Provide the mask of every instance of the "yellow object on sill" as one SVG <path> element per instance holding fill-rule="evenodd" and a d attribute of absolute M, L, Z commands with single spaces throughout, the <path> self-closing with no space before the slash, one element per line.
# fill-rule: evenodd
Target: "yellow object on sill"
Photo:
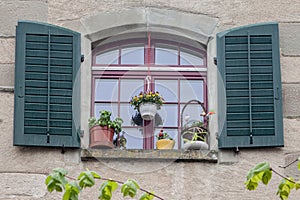
<path fill-rule="evenodd" d="M 175 141 L 174 140 L 166 139 L 161 139 L 157 141 L 156 144 L 156 148 L 159 149 L 173 149 L 175 144 Z"/>

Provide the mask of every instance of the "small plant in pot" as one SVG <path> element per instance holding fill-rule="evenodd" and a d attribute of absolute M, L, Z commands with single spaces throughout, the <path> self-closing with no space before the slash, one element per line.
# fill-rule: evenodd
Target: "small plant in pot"
<path fill-rule="evenodd" d="M 115 118 L 115 120 L 111 120 L 111 114 L 113 114 L 109 111 L 104 110 L 100 111 L 100 115 L 99 119 L 94 118 L 96 117 L 91 117 L 89 120 L 90 134 L 90 147 L 93 148 L 112 148 L 114 147 L 113 142 L 113 137 L 115 133 L 117 134 L 121 133 L 123 120 L 119 117 Z"/>
<path fill-rule="evenodd" d="M 157 140 L 156 144 L 156 148 L 159 149 L 173 149 L 175 144 L 175 142 L 172 137 L 169 136 L 167 132 L 165 132 L 162 128 L 159 133 L 156 136 L 158 140 Z"/>

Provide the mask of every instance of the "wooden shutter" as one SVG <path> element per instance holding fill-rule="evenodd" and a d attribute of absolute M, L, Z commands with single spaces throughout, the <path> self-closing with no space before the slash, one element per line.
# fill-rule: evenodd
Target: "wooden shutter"
<path fill-rule="evenodd" d="M 220 79 L 218 83 L 219 131 L 219 148 L 248 147 L 283 146 L 283 130 L 281 86 L 280 61 L 279 44 L 278 24 L 274 23 L 254 25 L 233 29 L 217 34 L 217 64 L 220 75 Z"/>
<path fill-rule="evenodd" d="M 80 34 L 63 28 L 47 24 L 24 21 L 20 21 L 17 26 L 16 31 L 15 91 L 14 135 L 14 145 L 72 147 L 80 147 L 80 136 L 79 138 L 80 126 Z"/>

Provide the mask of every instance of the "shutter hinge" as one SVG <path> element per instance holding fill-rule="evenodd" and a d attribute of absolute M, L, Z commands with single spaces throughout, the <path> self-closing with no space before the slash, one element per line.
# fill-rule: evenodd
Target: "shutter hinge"
<path fill-rule="evenodd" d="M 48 131 L 47 132 L 47 143 L 50 143 L 50 135 Z"/>
<path fill-rule="evenodd" d="M 64 154 L 66 152 L 65 149 L 65 145 L 63 143 L 62 148 L 61 154 Z"/>
<path fill-rule="evenodd" d="M 213 59 L 214 64 L 217 65 L 217 58 L 215 56 Z"/>
<path fill-rule="evenodd" d="M 253 144 L 253 136 L 251 132 L 250 135 L 250 144 Z"/>
<path fill-rule="evenodd" d="M 83 53 L 81 56 L 81 63 L 84 62 L 84 58 L 85 60 Z"/>

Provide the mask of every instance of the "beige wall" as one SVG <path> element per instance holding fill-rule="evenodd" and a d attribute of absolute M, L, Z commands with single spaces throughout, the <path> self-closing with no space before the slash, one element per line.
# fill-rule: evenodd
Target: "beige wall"
<path fill-rule="evenodd" d="M 43 173 L 49 173 L 54 167 L 64 167 L 74 176 L 86 168 L 99 172 L 102 176 L 112 178 L 124 180 L 128 178 L 134 178 L 145 188 L 152 190 L 166 199 L 212 199 L 216 200 L 233 199 L 275 199 L 277 177 L 271 183 L 274 187 L 259 187 L 258 191 L 252 192 L 246 191 L 243 186 L 247 172 L 254 163 L 267 160 L 279 171 L 283 171 L 278 166 L 283 165 L 299 153 L 300 105 L 300 70 L 298 64 L 300 60 L 300 2 L 296 0 L 277 1 L 271 0 L 255 0 L 251 1 L 241 0 L 175 0 L 171 1 L 161 0 L 123 0 L 119 1 L 79 0 L 75 1 L 65 0 L 2 0 L 0 4 L 0 142 L 0 178 L 0 199 L 59 199 L 59 195 L 46 192 Z M 61 154 L 61 148 L 40 148 L 18 147 L 12 146 L 13 128 L 13 107 L 14 65 L 15 27 L 18 19 L 42 21 L 69 28 L 82 33 L 82 51 L 86 57 L 83 67 L 90 70 L 90 43 L 92 39 L 86 36 L 102 37 L 96 33 L 96 29 L 104 29 L 104 25 L 90 24 L 100 16 L 117 16 L 121 13 L 143 13 L 137 17 L 132 15 L 127 19 L 138 23 L 148 10 L 154 11 L 151 16 L 158 15 L 143 21 L 158 24 L 157 20 L 161 11 L 164 17 L 170 16 L 170 21 L 162 20 L 174 27 L 178 26 L 171 22 L 175 16 L 183 16 L 181 26 L 194 31 L 189 36 L 204 41 L 203 32 L 213 37 L 216 33 L 229 28 L 260 22 L 278 21 L 280 30 L 281 64 L 282 74 L 285 148 L 257 149 L 242 149 L 238 155 L 230 151 L 219 152 L 219 163 L 158 161 L 114 160 L 81 161 L 80 150 L 67 150 L 65 154 Z M 216 70 L 211 60 L 215 55 L 215 41 L 212 37 L 208 44 L 208 59 L 211 72 Z M 83 90 L 82 110 L 89 110 L 90 90 Z M 84 191 L 81 199 L 97 199 L 98 189 Z M 87 132 L 86 120 L 89 116 L 89 112 L 83 112 L 82 119 L 83 129 Z M 83 70 L 83 84 L 89 84 L 89 70 Z M 120 23 L 121 19 L 116 21 L 108 21 L 105 28 Z M 299 199 L 299 191 L 297 197 L 293 191 L 290 199 Z M 210 98 L 211 107 L 217 107 L 214 99 Z M 295 170 L 290 168 L 285 171 L 291 174 L 295 174 Z M 83 146 L 89 142 L 86 136 L 83 140 Z M 217 78 L 211 75 L 211 79 Z M 197 35 L 198 30 L 201 34 Z"/>

